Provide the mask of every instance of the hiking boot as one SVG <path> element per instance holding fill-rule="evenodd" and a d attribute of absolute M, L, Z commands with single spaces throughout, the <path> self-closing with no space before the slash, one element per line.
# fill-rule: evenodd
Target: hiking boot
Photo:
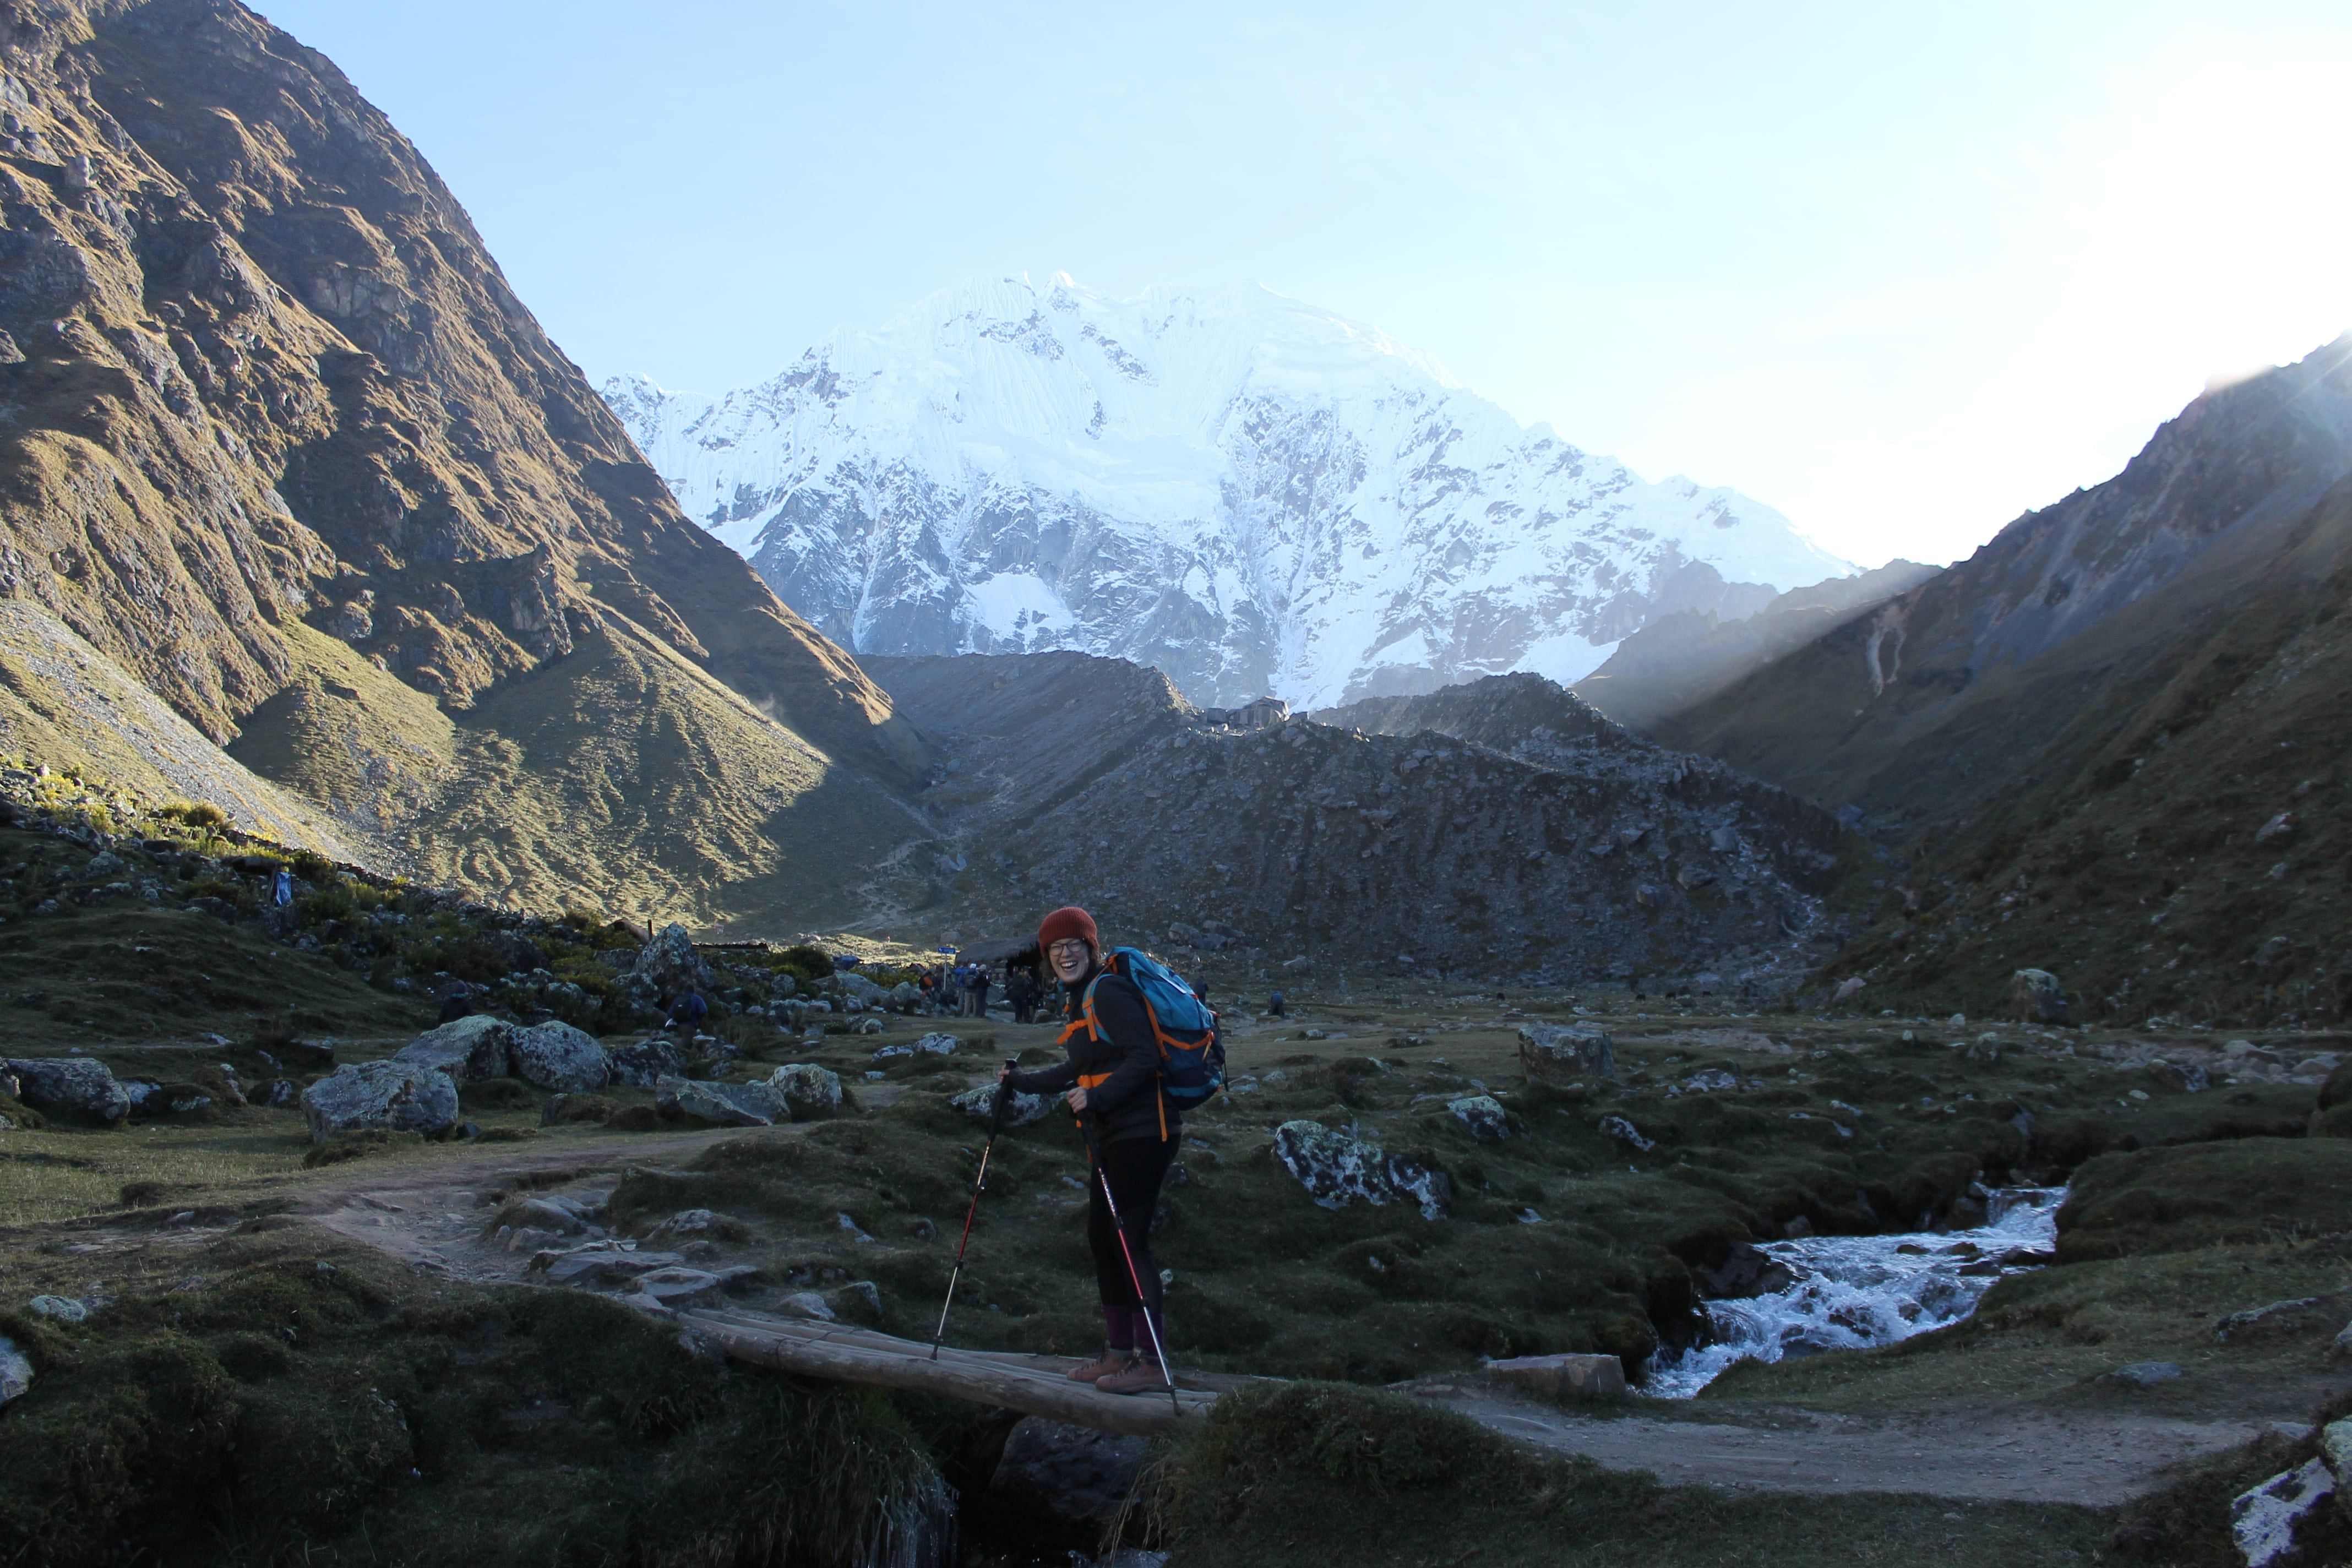
<path fill-rule="evenodd" d="M 1165 1393 L 1170 1389 L 1154 1359 L 1138 1355 L 1118 1370 L 1097 1379 L 1094 1386 L 1108 1394 L 1126 1394 Z"/>
<path fill-rule="evenodd" d="M 1066 1375 L 1071 1380 L 1082 1383 L 1093 1383 L 1127 1366 L 1134 1354 L 1130 1350 L 1107 1347 L 1097 1357 L 1069 1371 Z"/>

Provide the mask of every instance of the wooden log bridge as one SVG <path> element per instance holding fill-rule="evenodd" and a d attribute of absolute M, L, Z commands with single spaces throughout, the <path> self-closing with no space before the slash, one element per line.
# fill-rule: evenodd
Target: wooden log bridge
<path fill-rule="evenodd" d="M 1248 1380 L 1228 1375 L 1177 1372 L 1178 1393 L 1173 1405 L 1166 1394 L 1114 1395 L 1066 1377 L 1075 1359 L 941 1347 L 933 1361 L 929 1345 L 853 1326 L 724 1310 L 681 1310 L 670 1314 L 676 1323 L 714 1348 L 745 1363 L 802 1375 L 918 1391 L 1008 1408 L 1094 1429 L 1149 1436 L 1171 1434 L 1196 1423 L 1220 1394 Z"/>

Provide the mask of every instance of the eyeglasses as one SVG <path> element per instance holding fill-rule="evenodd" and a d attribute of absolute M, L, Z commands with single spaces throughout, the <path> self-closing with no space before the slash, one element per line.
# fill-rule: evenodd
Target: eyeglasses
<path fill-rule="evenodd" d="M 1082 956 L 1087 952 L 1088 944 L 1082 939 L 1060 939 L 1048 945 L 1046 952 L 1049 957 L 1072 956 Z"/>

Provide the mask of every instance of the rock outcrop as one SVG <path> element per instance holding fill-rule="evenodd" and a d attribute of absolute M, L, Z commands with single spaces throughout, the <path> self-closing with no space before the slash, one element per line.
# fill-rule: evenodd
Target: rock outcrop
<path fill-rule="evenodd" d="M 653 1088 L 661 1077 L 683 1077 L 683 1054 L 675 1040 L 667 1036 L 657 1035 L 606 1049 L 610 1082 L 637 1088 Z"/>
<path fill-rule="evenodd" d="M 1454 1194 L 1450 1178 L 1370 1143 L 1307 1121 L 1292 1121 L 1276 1128 L 1274 1140 L 1274 1157 L 1307 1191 L 1319 1207 L 1337 1208 L 1360 1202 L 1375 1206 L 1405 1202 L 1417 1205 L 1425 1220 L 1444 1219 Z"/>
<path fill-rule="evenodd" d="M 322 1142 L 337 1133 L 362 1131 L 410 1131 L 434 1137 L 448 1131 L 457 1121 L 458 1104 L 456 1087 L 447 1075 L 436 1068 L 390 1058 L 342 1067 L 303 1090 L 300 1105 L 314 1142 Z"/>
<path fill-rule="evenodd" d="M 1519 1026 L 1517 1058 L 1523 1073 L 1529 1078 L 1551 1081 L 1612 1079 L 1616 1072 L 1612 1037 L 1598 1026 L 1567 1026 L 1534 1023 Z"/>
<path fill-rule="evenodd" d="M 835 1072 L 817 1065 L 802 1063 L 779 1066 L 767 1080 L 768 1086 L 780 1097 L 793 1121 L 819 1120 L 839 1113 L 844 1102 L 840 1079 Z"/>
<path fill-rule="evenodd" d="M 96 1060 L 75 1058 L 7 1058 L 5 1068 L 18 1082 L 18 1098 L 30 1108 L 48 1114 L 112 1125 L 121 1122 L 131 1110 L 131 1096 L 108 1068 Z"/>
<path fill-rule="evenodd" d="M 663 1077 L 654 1085 L 658 1110 L 719 1126 L 766 1126 L 791 1120 L 790 1109 L 781 1093 L 765 1082 L 736 1084 L 709 1080 Z"/>
<path fill-rule="evenodd" d="M 539 1089 L 565 1093 L 585 1093 L 604 1088 L 611 1072 L 605 1049 L 592 1035 L 559 1020 L 515 1030 L 509 1047 L 513 1076 Z"/>
<path fill-rule="evenodd" d="M 394 1059 L 441 1071 L 460 1084 L 512 1075 L 511 1047 L 519 1032 L 516 1026 L 489 1015 L 477 1013 L 435 1027 L 398 1052 Z"/>

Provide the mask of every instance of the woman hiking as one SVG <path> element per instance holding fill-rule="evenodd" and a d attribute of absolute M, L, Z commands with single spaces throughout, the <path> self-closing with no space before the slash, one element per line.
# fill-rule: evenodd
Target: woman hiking
<path fill-rule="evenodd" d="M 1068 906 L 1046 915 L 1038 931 L 1038 947 L 1060 988 L 1066 1062 L 1026 1071 L 1006 1069 L 999 1075 L 1017 1091 L 1062 1095 L 1091 1137 L 1089 1194 L 1087 1237 L 1096 1268 L 1108 1343 L 1102 1354 L 1068 1373 L 1071 1378 L 1115 1394 L 1166 1393 L 1169 1387 L 1152 1348 L 1165 1342 L 1160 1279 L 1149 1235 L 1163 1179 L 1181 1137 L 1179 1112 L 1162 1086 L 1159 1050 L 1142 994 L 1131 981 L 1104 967 L 1097 925 L 1085 910 Z M 1116 1227 L 1102 1186 L 1106 1178 L 1124 1226 Z"/>

